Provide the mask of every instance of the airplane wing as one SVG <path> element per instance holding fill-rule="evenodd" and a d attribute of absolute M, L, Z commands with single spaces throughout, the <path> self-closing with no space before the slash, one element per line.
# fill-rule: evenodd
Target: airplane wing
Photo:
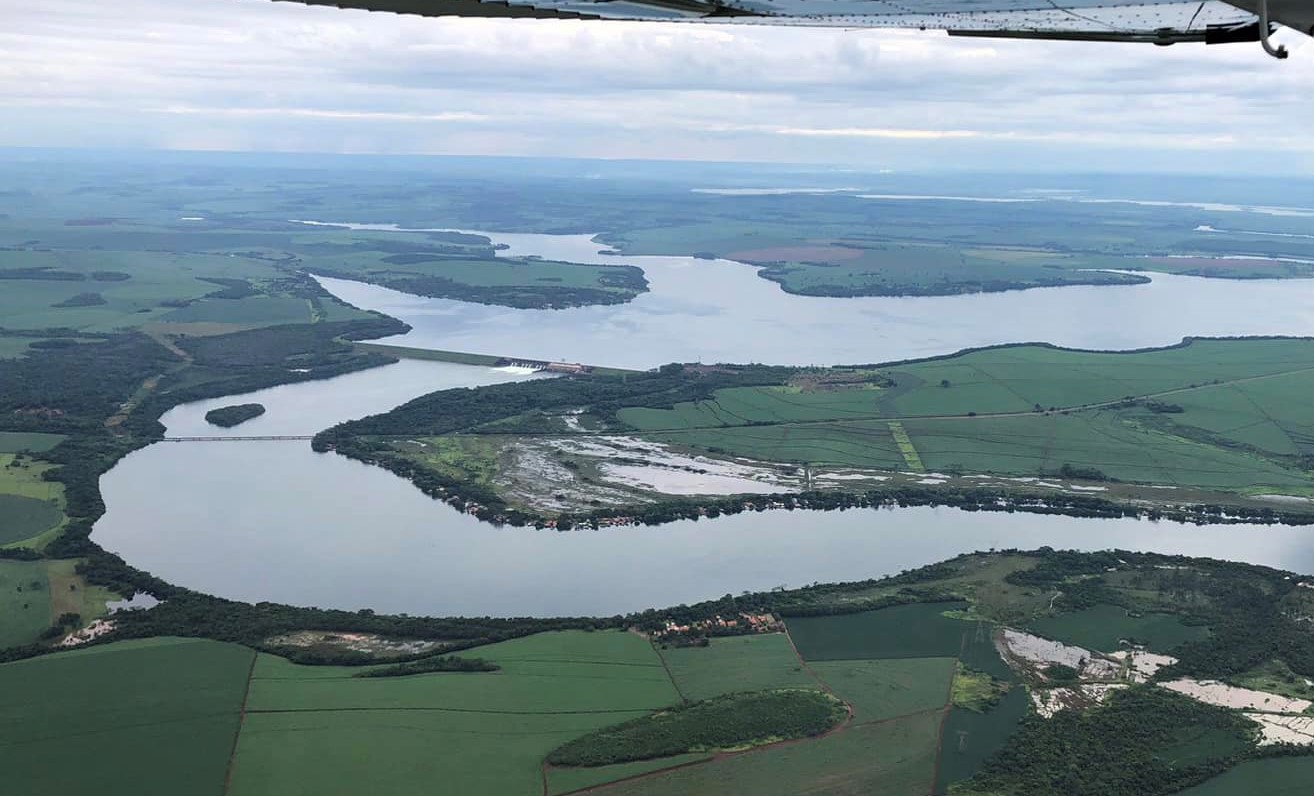
<path fill-rule="evenodd" d="M 749 24 L 865 28 L 894 27 L 945 30 L 952 35 L 1079 40 L 1145 42 L 1164 45 L 1180 42 L 1220 43 L 1238 41 L 1263 41 L 1266 49 L 1276 55 L 1267 40 L 1275 22 L 1314 36 L 1314 0 L 1047 0 L 291 0 L 309 4 L 438 17 L 444 16 L 721 22 Z"/>

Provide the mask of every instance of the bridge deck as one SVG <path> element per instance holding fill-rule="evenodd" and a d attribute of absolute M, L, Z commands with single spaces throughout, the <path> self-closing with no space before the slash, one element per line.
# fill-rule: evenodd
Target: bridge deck
<path fill-rule="evenodd" d="M 279 436 L 190 436 L 166 437 L 161 441 L 170 442 L 213 442 L 236 441 L 293 441 L 300 440 L 304 441 L 313 439 L 313 435 L 283 435 Z"/>

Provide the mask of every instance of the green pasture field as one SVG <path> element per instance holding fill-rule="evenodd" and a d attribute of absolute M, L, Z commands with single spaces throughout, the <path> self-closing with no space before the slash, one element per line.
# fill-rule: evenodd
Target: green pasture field
<path fill-rule="evenodd" d="M 1131 616 L 1125 608 L 1112 605 L 1098 605 L 1087 609 L 1037 619 L 1031 626 L 1032 631 L 1049 638 L 1101 652 L 1113 652 L 1119 650 L 1121 639 L 1132 639 L 1153 652 L 1168 653 L 1183 643 L 1206 639 L 1210 634 L 1207 627 L 1184 625 L 1177 615 L 1162 613 L 1147 613 L 1140 616 Z"/>
<path fill-rule="evenodd" d="M 784 633 L 772 633 L 709 639 L 708 647 L 675 647 L 659 651 L 683 697 L 690 700 L 700 700 L 727 693 L 775 688 L 816 686 L 816 682 L 804 669 Z"/>
<path fill-rule="evenodd" d="M 1014 346 L 982 350 L 936 360 L 888 367 L 884 372 L 896 381 L 897 387 L 889 392 L 887 414 L 905 416 L 1027 411 L 1035 406 L 1073 407 L 1202 386 L 1216 379 L 1227 382 L 1314 369 L 1314 341 L 1302 339 L 1252 339 L 1248 340 L 1196 340 L 1185 346 L 1147 351 L 1102 353 L 1066 350 L 1041 346 Z M 951 382 L 948 388 L 940 386 L 943 379 Z M 1163 400 L 1181 403 L 1175 396 Z"/>
<path fill-rule="evenodd" d="M 720 389 L 711 401 L 678 404 L 671 409 L 628 408 L 617 414 L 622 421 L 642 431 L 697 429 L 760 423 L 793 423 L 823 420 L 861 420 L 879 417 L 898 419 L 1031 412 L 1035 406 L 1069 408 L 1115 402 L 1127 396 L 1163 395 L 1163 401 L 1181 404 L 1191 401 L 1239 403 L 1225 396 L 1230 388 L 1261 396 L 1265 411 L 1310 424 L 1310 418 L 1291 405 L 1289 398 L 1314 384 L 1314 339 L 1251 339 L 1247 340 L 1197 340 L 1180 347 L 1147 351 L 1102 353 L 1066 350 L 1042 346 L 1008 346 L 964 353 L 955 356 L 882 368 L 882 373 L 895 381 L 894 388 L 806 392 L 776 386 Z M 1216 379 L 1224 383 L 1247 379 L 1235 386 L 1210 384 Z"/>
<path fill-rule="evenodd" d="M 39 329 L 65 327 L 92 332 L 106 332 L 163 319 L 177 310 L 161 303 L 194 300 L 221 289 L 219 285 L 203 281 L 198 277 L 216 277 L 238 279 L 268 279 L 281 275 L 267 263 L 246 258 L 210 254 L 133 251 L 93 251 L 63 250 L 50 252 L 0 251 L 0 270 L 16 268 L 44 268 L 81 274 L 83 281 L 56 281 L 33 279 L 5 279 L 0 294 L 0 317 L 4 317 L 6 329 Z M 107 303 L 98 306 L 59 308 L 50 306 L 87 291 L 101 294 Z M 130 274 L 130 279 L 120 281 L 96 281 L 92 275 L 99 271 L 112 271 Z M 224 301 L 223 306 L 242 303 L 238 301 Z"/>
<path fill-rule="evenodd" d="M 851 423 L 820 424 L 799 426 L 785 425 L 701 429 L 687 432 L 659 432 L 643 434 L 646 438 L 674 445 L 693 447 L 708 451 L 769 461 L 790 462 L 898 470 L 906 470 L 906 461 L 885 422 L 867 424 Z"/>
<path fill-rule="evenodd" d="M 1173 396 L 1171 400 L 1186 410 L 1183 414 L 1168 416 L 1164 419 L 1197 427 L 1238 443 L 1282 455 L 1314 454 L 1314 415 L 1304 401 L 1292 400 L 1294 396 L 1314 394 L 1314 371 L 1303 371 L 1251 381 L 1203 389 Z"/>
<path fill-rule="evenodd" d="M 547 768 L 547 796 L 559 796 L 589 787 L 608 783 L 665 769 L 709 760 L 712 755 L 704 753 L 693 753 L 657 759 L 586 768 L 572 767 L 568 768 L 552 767 Z"/>
<path fill-rule="evenodd" d="M 362 781 L 384 793 L 416 792 L 440 784 L 454 793 L 538 796 L 542 791 L 541 761 L 552 749 L 583 734 L 678 703 L 679 698 L 654 649 L 638 635 L 616 631 L 545 633 L 479 648 L 478 656 L 501 665 L 500 672 L 484 674 L 431 674 L 392 678 L 354 678 L 350 668 L 299 666 L 261 654 L 251 684 L 246 721 L 240 737 L 231 794 L 356 794 Z"/>
<path fill-rule="evenodd" d="M 958 656 L 964 644 L 964 633 L 973 628 L 973 624 L 943 616 L 942 612 L 965 608 L 966 603 L 918 603 L 859 613 L 806 617 L 792 617 L 785 620 L 790 634 L 803 659 L 810 661 L 860 660 L 890 658 L 950 658 Z"/>
<path fill-rule="evenodd" d="M 1242 687 L 1299 699 L 1314 700 L 1314 686 L 1308 685 L 1306 676 L 1293 671 L 1284 661 L 1272 660 L 1260 664 L 1239 675 L 1229 678 L 1228 682 Z"/>
<path fill-rule="evenodd" d="M 225 791 L 225 775 L 239 722 L 239 714 L 253 652 L 235 645 L 201 640 L 154 639 L 101 646 L 0 665 L 0 758 L 7 792 L 29 796 L 53 796 L 93 793 L 109 796 L 220 796 Z"/>
<path fill-rule="evenodd" d="M 161 315 L 156 320 L 165 323 L 220 323 L 253 326 L 306 323 L 316 320 L 311 306 L 305 299 L 281 296 L 257 296 L 240 299 L 205 299 Z"/>
<path fill-rule="evenodd" d="M 393 443 L 394 448 L 429 469 L 448 477 L 490 488 L 493 478 L 499 473 L 499 455 L 506 441 L 502 437 L 456 436 L 426 437 Z"/>
<path fill-rule="evenodd" d="M 941 748 L 936 774 L 936 794 L 943 794 L 951 784 L 970 778 L 979 770 L 982 763 L 1005 745 L 1030 707 L 1030 701 L 1024 687 L 1015 684 L 994 708 L 983 713 L 955 706 L 950 709 L 941 729 Z"/>
<path fill-rule="evenodd" d="M 1201 784 L 1180 792 L 1180 796 L 1302 796 L 1310 792 L 1311 782 L 1314 782 L 1314 757 L 1281 757 L 1247 761 L 1224 773 Z"/>
<path fill-rule="evenodd" d="M 625 408 L 616 413 L 619 420 L 654 440 L 706 451 L 773 461 L 898 470 L 920 460 L 927 470 L 1025 476 L 1057 473 L 1064 466 L 1096 470 L 1115 480 L 1230 491 L 1305 494 L 1313 485 L 1296 457 L 1314 454 L 1314 418 L 1304 397 L 1314 392 L 1314 340 L 1252 339 L 1248 340 L 1199 340 L 1177 348 L 1128 353 L 1093 353 L 1034 346 L 1003 347 L 883 369 L 895 386 L 808 391 L 785 386 L 733 388 L 718 391 L 711 400 L 678 404 L 671 409 Z M 1120 405 L 1125 396 L 1150 397 L 1140 404 Z M 1035 406 L 1063 411 L 1037 413 Z M 1161 406 L 1182 411 L 1153 411 Z"/>
<path fill-rule="evenodd" d="M 855 722 L 860 724 L 941 709 L 948 701 L 950 684 L 956 665 L 956 658 L 901 658 L 878 660 L 817 661 L 810 664 L 812 671 L 828 685 L 836 695 L 853 706 Z"/>
<path fill-rule="evenodd" d="M 0 432 L 0 454 L 10 454 L 26 452 L 39 453 L 49 451 L 67 438 L 65 435 L 40 433 L 16 432 Z"/>
<path fill-rule="evenodd" d="M 922 796 L 931 791 L 940 716 L 935 713 L 925 713 L 894 721 L 849 727 L 819 740 L 769 747 L 619 784 L 606 790 L 612 796 L 723 796 L 732 782 L 734 792 L 762 796 Z"/>
<path fill-rule="evenodd" d="M 14 453 L 0 453 L 0 546 L 30 540 L 60 525 L 65 520 L 63 484 L 42 479 L 42 474 L 52 466 Z M 37 444 L 45 444 L 52 435 L 18 435 L 19 440 L 32 437 Z"/>
<path fill-rule="evenodd" d="M 1114 411 L 1098 410 L 1068 414 L 941 420 L 904 420 L 905 427 L 927 468 L 933 471 L 967 471 L 1019 476 L 1056 473 L 1065 465 L 1094 469 L 1115 480 L 1229 490 L 1274 489 L 1297 490 L 1308 487 L 1310 480 L 1306 474 L 1248 452 L 1211 445 L 1135 424 Z"/>
<path fill-rule="evenodd" d="M 0 560 L 0 648 L 30 643 L 51 625 L 54 618 L 51 613 L 50 585 L 45 561 L 22 561 Z"/>
<path fill-rule="evenodd" d="M 0 545 L 7 545 L 28 540 L 38 536 L 60 524 L 65 516 L 59 504 L 54 501 L 47 501 L 11 494 L 0 494 Z"/>
<path fill-rule="evenodd" d="M 881 415 L 879 403 L 883 391 L 865 386 L 829 391 L 805 392 L 785 386 L 767 387 L 737 387 L 717 390 L 713 400 L 677 404 L 673 409 L 627 408 L 616 413 L 619 420 L 641 431 L 738 426 L 761 422 L 780 423 L 873 418 Z"/>
<path fill-rule="evenodd" d="M 62 615 L 70 613 L 79 614 L 84 625 L 106 614 L 106 602 L 119 597 L 103 587 L 90 585 L 75 571 L 79 561 L 70 559 L 46 559 L 35 561 L 0 560 L 0 648 L 32 643 Z"/>

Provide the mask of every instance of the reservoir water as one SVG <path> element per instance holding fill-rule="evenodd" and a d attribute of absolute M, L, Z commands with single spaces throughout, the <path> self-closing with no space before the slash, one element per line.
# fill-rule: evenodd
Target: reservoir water
<path fill-rule="evenodd" d="M 736 362 L 807 365 L 868 363 L 951 353 L 965 348 L 1014 342 L 1046 342 L 1068 347 L 1117 350 L 1173 344 L 1188 336 L 1314 335 L 1314 280 L 1228 280 L 1152 274 L 1150 284 L 1119 286 L 1076 286 L 960 296 L 831 298 L 791 295 L 756 274 L 756 268 L 737 262 L 686 257 L 635 257 L 598 254 L 601 247 L 588 236 L 482 233 L 509 247 L 502 255 L 533 255 L 570 262 L 635 264 L 643 268 L 651 289 L 627 304 L 556 310 L 520 310 L 421 297 L 352 281 L 320 279 L 330 291 L 354 305 L 378 310 L 412 325 L 404 344 L 420 347 L 639 368 L 677 361 Z"/>
<path fill-rule="evenodd" d="M 163 442 L 131 454 L 101 480 L 107 508 L 93 539 L 137 566 L 178 584 L 233 599 L 435 615 L 604 615 L 778 586 L 876 577 L 977 549 L 1042 546 L 1084 549 L 1120 548 L 1229 558 L 1314 573 L 1314 528 L 1205 526 L 930 509 L 752 513 L 659 526 L 564 533 L 491 527 L 436 502 L 386 471 L 311 450 L 308 442 Z M 950 352 L 968 346 L 1035 338 L 1081 347 L 1118 348 L 1170 343 L 1188 334 L 1314 334 L 1314 293 L 1309 282 L 1231 282 L 1155 276 L 1153 285 L 1055 289 L 935 299 L 816 299 L 787 295 L 742 264 L 674 258 L 622 258 L 643 266 L 654 290 L 627 306 L 553 311 L 519 311 L 416 297 L 350 282 L 322 280 L 340 298 L 402 318 L 416 329 L 394 343 L 636 367 L 687 359 L 799 363 L 872 361 Z M 429 391 L 525 378 L 502 370 L 409 360 L 376 370 L 177 407 L 162 418 L 170 436 L 306 435 L 344 420 L 382 411 Z M 561 259 L 614 262 L 583 236 L 493 235 L 516 252 Z M 268 413 L 228 433 L 207 425 L 202 415 L 215 406 L 252 401 L 264 403 Z"/>

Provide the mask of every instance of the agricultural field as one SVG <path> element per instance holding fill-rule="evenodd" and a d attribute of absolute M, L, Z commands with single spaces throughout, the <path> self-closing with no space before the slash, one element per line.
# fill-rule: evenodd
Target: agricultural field
<path fill-rule="evenodd" d="M 47 563 L 43 561 L 0 561 L 0 647 L 10 647 L 34 642 L 51 624 L 55 616 L 51 611 L 51 600 L 49 579 L 47 573 Z"/>
<path fill-rule="evenodd" d="M 231 794 L 314 793 L 356 793 L 364 780 L 382 792 L 411 792 L 439 782 L 456 792 L 471 794 L 540 794 L 542 789 L 541 762 L 554 748 L 584 734 L 679 702 L 679 698 L 652 645 L 638 635 L 611 631 L 548 633 L 480 648 L 477 655 L 501 666 L 501 671 L 487 674 L 436 674 L 388 678 L 355 678 L 350 668 L 297 666 L 262 654 L 254 671 L 231 784 Z"/>
<path fill-rule="evenodd" d="M 943 616 L 945 612 L 966 608 L 966 603 L 919 603 L 869 612 L 793 618 L 787 621 L 789 632 L 801 656 L 808 662 L 879 659 L 884 658 L 956 658 L 962 648 L 964 631 L 967 627 L 963 621 Z"/>
<path fill-rule="evenodd" d="M 62 484 L 44 479 L 43 474 L 51 469 L 51 465 L 18 453 L 0 453 L 0 546 L 12 545 L 32 540 L 60 526 L 64 519 L 64 488 Z M 34 435 L 41 439 L 56 435 Z"/>
<path fill-rule="evenodd" d="M 1234 769 L 1204 783 L 1180 792 L 1182 796 L 1299 796 L 1309 791 L 1310 784 L 1314 779 L 1314 757 L 1281 757 L 1243 762 Z"/>
<path fill-rule="evenodd" d="M 1124 642 L 1131 641 L 1153 652 L 1167 653 L 1184 643 L 1201 640 L 1209 636 L 1208 627 L 1184 624 L 1179 616 L 1163 613 L 1134 614 L 1125 608 L 1111 605 L 1098 605 L 1088 609 L 1040 619 L 1031 625 L 1031 630 L 1048 638 L 1102 652 L 1113 652 L 1125 646 Z"/>
<path fill-rule="evenodd" d="M 860 724 L 944 709 L 949 693 L 950 684 L 954 677 L 956 659 L 952 657 L 937 658 L 891 658 L 848 660 L 815 660 L 808 662 L 809 669 L 839 696 L 853 707 L 855 722 Z"/>
<path fill-rule="evenodd" d="M 35 796 L 88 793 L 176 796 L 219 796 L 225 792 L 225 780 L 253 651 L 236 645 L 189 639 L 155 639 L 114 644 L 0 665 L 0 711 L 7 719 L 0 726 L 0 762 L 10 791 Z"/>
<path fill-rule="evenodd" d="M 117 599 L 117 595 L 102 587 L 87 584 L 84 578 L 76 574 L 77 560 L 42 559 L 34 561 L 0 560 L 0 648 L 33 643 L 61 617 L 71 614 L 78 615 L 81 626 L 105 615 L 107 601 Z"/>
<path fill-rule="evenodd" d="M 162 793 L 186 771 L 196 772 L 176 793 L 217 793 L 245 794 L 411 792 L 442 785 L 470 794 L 553 796 L 604 786 L 607 794 L 720 794 L 732 789 L 785 796 L 920 796 L 953 792 L 1051 796 L 1056 783 L 1073 796 L 1165 796 L 1254 759 L 1261 739 L 1246 707 L 1226 707 L 1227 686 L 1181 687 L 1224 675 L 1231 661 L 1282 654 L 1294 662 L 1244 673 L 1251 688 L 1314 670 L 1314 650 L 1300 621 L 1274 610 L 1287 592 L 1303 590 L 1287 573 L 1226 563 L 1119 552 L 1080 554 L 1044 550 L 1034 553 L 972 554 L 886 580 L 755 594 L 677 609 L 682 626 L 660 610 L 620 621 L 627 629 L 550 631 L 476 647 L 458 654 L 496 664 L 497 671 L 431 672 L 391 677 L 360 676 L 389 663 L 360 666 L 304 665 L 232 644 L 167 638 L 114 642 L 0 666 L 0 687 L 12 677 L 24 687 L 0 688 L 6 714 L 20 716 L 0 742 L 0 761 L 35 793 L 78 792 L 83 777 L 100 776 L 109 793 L 125 792 L 104 768 L 165 750 L 171 756 L 136 793 Z M 1184 631 L 1145 609 L 1171 594 L 1208 621 L 1230 616 L 1236 624 L 1184 651 L 1180 662 L 1120 645 L 1105 655 L 1001 627 L 1000 616 L 1081 630 L 1098 624 L 1115 602 L 1125 619 L 1148 618 L 1159 639 Z M 780 613 L 788 631 L 699 639 L 697 633 L 726 627 L 719 612 L 736 605 Z M 89 758 L 89 767 L 43 776 L 52 754 Z M 1309 721 L 1270 695 L 1245 692 L 1287 722 Z M 1264 762 L 1261 782 L 1282 783 L 1300 765 Z M 921 601 L 844 614 L 853 604 L 879 597 Z M 1046 664 L 1078 657 L 1084 662 L 1060 684 Z M 30 580 L 35 563 L 8 562 L 4 577 Z M 1103 613 L 1081 606 L 1082 593 L 1104 588 Z M 74 562 L 48 576 L 52 597 Z M 115 615 L 115 622 L 149 621 L 149 611 Z M 56 695 L 52 711 L 28 721 L 42 701 Z M 1170 663 L 1179 668 L 1156 679 L 1152 670 Z M 195 622 L 195 605 L 175 617 Z M 1236 630 L 1263 624 L 1263 636 Z M 1206 784 L 1229 788 L 1235 776 Z"/>
<path fill-rule="evenodd" d="M 707 647 L 672 647 L 658 650 L 681 694 L 687 700 L 701 700 L 727 693 L 780 688 L 816 686 L 817 682 L 803 667 L 784 633 L 767 633 L 751 635 L 711 638 Z"/>
<path fill-rule="evenodd" d="M 312 314 L 306 299 L 280 295 L 284 289 L 277 282 L 285 276 L 265 260 L 219 254 L 67 249 L 0 251 L 0 277 L 5 287 L 0 293 L 0 316 L 5 318 L 4 328 L 38 330 L 62 328 L 101 333 L 150 324 L 217 323 L 230 330 L 277 324 L 311 322 Z M 100 301 L 69 301 L 82 295 L 98 295 Z"/>
<path fill-rule="evenodd" d="M 65 435 L 55 434 L 12 432 L 0 432 L 0 454 L 11 454 L 28 452 L 33 453 L 39 453 L 49 451 L 65 439 Z"/>

